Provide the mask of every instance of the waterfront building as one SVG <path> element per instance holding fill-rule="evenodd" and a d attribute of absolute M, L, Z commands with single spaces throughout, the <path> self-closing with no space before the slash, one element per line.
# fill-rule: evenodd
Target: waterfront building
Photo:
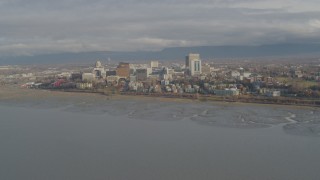
<path fill-rule="evenodd" d="M 112 82 L 117 81 L 121 78 L 118 76 L 108 76 L 107 78 L 107 82 Z"/>
<path fill-rule="evenodd" d="M 225 89 L 223 90 L 215 89 L 214 92 L 215 95 L 224 96 L 235 96 L 240 94 L 240 91 L 236 89 L 232 89 L 234 88 L 230 89 Z"/>
<path fill-rule="evenodd" d="M 94 84 L 90 83 L 86 82 L 87 83 L 76 83 L 76 88 L 79 89 L 92 89 L 93 85 Z"/>
<path fill-rule="evenodd" d="M 119 76 L 107 76 L 106 81 L 107 79 L 107 84 L 110 85 L 118 85 L 118 82 L 120 78 Z"/>
<path fill-rule="evenodd" d="M 276 90 L 272 90 L 270 91 L 269 91 L 265 94 L 269 97 L 277 97 L 281 96 L 281 92 Z"/>

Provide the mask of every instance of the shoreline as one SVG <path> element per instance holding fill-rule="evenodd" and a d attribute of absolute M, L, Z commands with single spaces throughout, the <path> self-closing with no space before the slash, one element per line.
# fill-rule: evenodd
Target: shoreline
<path fill-rule="evenodd" d="M 231 101 L 226 101 L 219 99 L 207 99 L 203 97 L 200 97 L 196 99 L 186 98 L 154 96 L 145 95 L 115 94 L 106 94 L 100 91 L 92 92 L 94 91 L 71 91 L 43 89 L 28 89 L 22 88 L 17 85 L 13 86 L 1 86 L 0 91 L 0 101 L 5 100 L 16 100 L 37 99 L 45 99 L 50 97 L 53 98 L 60 98 L 75 97 L 92 96 L 92 98 L 103 99 L 100 97 L 104 97 L 104 99 L 117 100 L 135 100 L 152 101 L 156 100 L 160 102 L 165 102 L 188 103 L 202 103 L 204 102 L 212 104 L 223 105 L 233 105 L 237 106 L 246 105 L 263 106 L 299 108 L 319 108 L 319 105 L 301 104 L 295 104 L 273 103 L 265 103 L 255 102 L 249 101 L 251 102 Z"/>
<path fill-rule="evenodd" d="M 124 92 L 115 94 L 110 94 L 103 91 L 96 91 L 96 92 L 85 90 L 76 90 L 71 89 L 67 90 L 48 90 L 51 91 L 59 91 L 73 93 L 88 93 L 99 94 L 104 95 L 110 97 L 117 97 L 122 99 L 127 98 L 153 98 L 162 101 L 173 102 L 171 101 L 178 102 L 178 101 L 185 102 L 210 102 L 221 103 L 240 104 L 263 105 L 280 106 L 301 107 L 320 108 L 320 100 L 315 102 L 319 104 L 310 104 L 311 100 L 299 99 L 287 98 L 283 97 L 279 98 L 251 97 L 244 97 L 222 96 L 210 96 L 198 95 L 192 94 L 194 95 L 185 94 L 187 95 L 157 94 L 131 93 Z M 286 101 L 292 101 L 295 103 L 289 103 Z"/>

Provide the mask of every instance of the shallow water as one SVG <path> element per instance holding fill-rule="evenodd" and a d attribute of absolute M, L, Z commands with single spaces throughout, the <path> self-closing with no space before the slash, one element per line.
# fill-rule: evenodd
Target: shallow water
<path fill-rule="evenodd" d="M 305 109 L 285 107 L 223 104 L 162 102 L 135 100 L 121 100 L 93 99 L 85 98 L 47 99 L 46 101 L 32 100 L 0 102 L 0 140 L 1 144 L 0 163 L 0 179 L 40 179 L 53 180 L 75 179 L 79 180 L 92 179 L 104 179 L 121 180 L 134 179 L 141 180 L 180 179 L 184 180 L 205 179 L 319 179 L 320 175 L 319 169 L 320 165 L 319 113 L 319 109 Z"/>

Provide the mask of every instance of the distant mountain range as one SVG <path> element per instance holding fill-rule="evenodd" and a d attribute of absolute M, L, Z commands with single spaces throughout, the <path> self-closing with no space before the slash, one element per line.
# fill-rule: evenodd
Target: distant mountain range
<path fill-rule="evenodd" d="M 69 63 L 80 63 L 93 62 L 99 59 L 103 61 L 110 59 L 113 61 L 125 61 L 129 62 L 138 61 L 145 61 L 155 59 L 163 61 L 176 60 L 183 60 L 188 53 L 199 53 L 202 59 L 231 58 L 247 58 L 270 57 L 283 57 L 306 56 L 320 56 L 320 44 L 275 44 L 271 45 L 251 46 L 208 46 L 186 47 L 176 47 L 166 48 L 161 51 L 147 51 L 125 52 L 104 51 L 92 52 L 69 53 L 49 54 L 30 56 L 6 57 L 0 57 L 0 65 L 25 64 L 46 64 Z"/>

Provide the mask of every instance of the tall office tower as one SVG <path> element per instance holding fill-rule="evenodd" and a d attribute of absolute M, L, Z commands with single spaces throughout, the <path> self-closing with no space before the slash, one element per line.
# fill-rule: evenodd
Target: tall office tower
<path fill-rule="evenodd" d="M 198 60 L 194 59 L 196 60 L 191 60 L 190 65 L 190 69 L 189 67 L 191 75 L 192 76 L 202 75 L 201 74 L 202 72 L 201 61 L 199 58 Z"/>
<path fill-rule="evenodd" d="M 186 56 L 186 67 L 188 70 L 188 74 L 192 76 L 200 75 L 202 71 L 201 70 L 201 64 L 200 55 L 198 54 L 188 54 L 190 55 Z"/>
<path fill-rule="evenodd" d="M 185 64 L 186 68 L 189 68 L 190 64 L 190 61 L 193 60 L 200 60 L 200 55 L 198 54 L 193 54 L 191 53 L 187 55 L 186 58 L 186 63 Z"/>

